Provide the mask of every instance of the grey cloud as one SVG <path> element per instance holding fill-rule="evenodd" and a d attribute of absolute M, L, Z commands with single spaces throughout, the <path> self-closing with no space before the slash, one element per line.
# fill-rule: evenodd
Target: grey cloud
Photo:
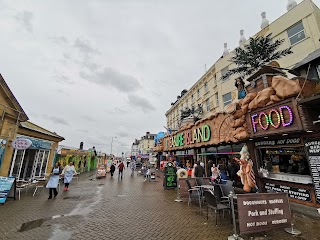
<path fill-rule="evenodd" d="M 48 120 L 49 120 L 54 123 L 63 125 L 70 126 L 70 124 L 64 119 L 59 117 L 53 116 L 49 116 L 45 114 L 44 113 L 43 118 L 44 118 Z"/>
<path fill-rule="evenodd" d="M 137 107 L 142 109 L 145 113 L 149 112 L 154 111 L 156 110 L 154 106 L 149 102 L 149 100 L 143 97 L 141 97 L 135 94 L 130 94 L 128 97 L 129 102 L 132 107 Z"/>
<path fill-rule="evenodd" d="M 58 89 L 55 91 L 59 94 L 67 96 L 69 96 L 71 95 L 67 92 L 66 92 L 62 89 Z"/>
<path fill-rule="evenodd" d="M 55 76 L 54 77 L 58 83 L 70 84 L 74 84 L 75 82 L 76 81 L 72 80 L 67 76 L 63 74 L 57 73 L 53 75 Z"/>
<path fill-rule="evenodd" d="M 133 92 L 139 89 L 141 86 L 138 80 L 132 76 L 121 73 L 111 68 L 106 67 L 101 71 L 90 73 L 89 73 L 82 71 L 79 74 L 81 77 L 91 82 L 93 82 L 99 85 L 106 86 L 110 86 L 116 89 L 121 92 Z"/>
<path fill-rule="evenodd" d="M 48 38 L 53 42 L 58 45 L 63 45 L 68 44 L 68 41 L 66 37 L 64 36 L 56 36 Z"/>
<path fill-rule="evenodd" d="M 78 129 L 77 131 L 79 132 L 88 133 L 90 131 L 86 129 Z"/>
<path fill-rule="evenodd" d="M 82 118 L 88 121 L 92 122 L 97 121 L 95 119 L 89 116 L 82 116 Z"/>
<path fill-rule="evenodd" d="M 33 13 L 29 11 L 23 11 L 18 13 L 15 18 L 28 32 L 32 33 L 33 31 L 33 27 L 32 23 L 33 17 Z"/>
<path fill-rule="evenodd" d="M 94 54 L 98 54 L 100 52 L 97 49 L 93 48 L 88 40 L 84 40 L 84 39 L 77 38 L 75 41 L 74 46 L 76 48 L 82 53 L 86 55 Z"/>

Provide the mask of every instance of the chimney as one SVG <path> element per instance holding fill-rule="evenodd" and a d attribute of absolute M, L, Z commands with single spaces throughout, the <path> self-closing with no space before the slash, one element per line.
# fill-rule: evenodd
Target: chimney
<path fill-rule="evenodd" d="M 263 29 L 269 25 L 269 22 L 266 17 L 266 12 L 262 12 L 261 14 L 262 20 L 261 25 L 261 29 Z"/>
<path fill-rule="evenodd" d="M 239 46 L 240 46 L 247 41 L 246 40 L 246 39 L 244 35 L 244 30 L 240 30 L 240 35 Z"/>
<path fill-rule="evenodd" d="M 293 9 L 293 8 L 297 6 L 297 2 L 294 0 L 288 0 L 287 7 L 287 11 L 289 11 Z"/>
<path fill-rule="evenodd" d="M 225 55 L 229 54 L 229 51 L 227 47 L 227 43 L 224 43 L 224 47 L 223 56 L 227 56 Z"/>

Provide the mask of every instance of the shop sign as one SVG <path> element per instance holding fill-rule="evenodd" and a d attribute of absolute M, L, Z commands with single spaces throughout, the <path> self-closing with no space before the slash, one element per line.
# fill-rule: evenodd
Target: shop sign
<path fill-rule="evenodd" d="M 275 192 L 280 192 L 287 193 L 289 197 L 290 198 L 302 201 L 311 202 L 312 202 L 311 195 L 311 193 L 309 189 L 300 188 L 300 187 L 298 188 L 290 186 L 287 186 L 279 184 L 270 183 L 266 182 L 268 183 L 265 183 L 265 188 L 267 191 L 268 192 L 274 191 Z"/>
<path fill-rule="evenodd" d="M 35 149 L 51 149 L 51 142 L 42 140 L 40 139 L 31 138 L 27 137 L 19 137 L 15 140 L 22 140 L 20 139 L 27 140 L 31 141 L 31 145 L 30 148 Z M 23 150 L 22 148 L 21 150 Z"/>
<path fill-rule="evenodd" d="M 311 171 L 311 175 L 313 180 L 315 191 L 316 201 L 319 205 L 320 203 L 320 139 L 306 139 L 305 144 L 307 151 L 309 162 L 310 167 Z"/>
<path fill-rule="evenodd" d="M 261 141 L 255 142 L 255 146 L 257 147 L 262 146 L 269 146 L 286 145 L 290 145 L 299 144 L 301 143 L 301 139 L 299 138 L 291 138 L 289 139 L 283 139 L 271 140 Z"/>
<path fill-rule="evenodd" d="M 32 141 L 29 139 L 21 138 L 17 138 L 19 139 L 15 139 L 12 143 L 12 147 L 17 150 L 24 150 L 30 148 L 32 145 Z"/>
<path fill-rule="evenodd" d="M 196 143 L 204 142 L 208 142 L 211 138 L 211 131 L 210 126 L 206 125 L 204 125 L 204 126 L 186 131 L 181 133 L 179 133 L 172 137 L 168 139 L 166 139 L 166 149 L 176 147 L 187 146 Z"/>
<path fill-rule="evenodd" d="M 12 188 L 15 181 L 15 177 L 4 177 L 0 176 L 0 204 L 4 204 L 6 201 Z M 15 194 L 14 192 L 13 194 Z"/>
<path fill-rule="evenodd" d="M 258 194 L 241 194 L 237 195 L 238 214 L 239 218 L 239 224 L 240 234 L 247 234 L 251 233 L 267 231 L 276 229 L 281 228 L 285 228 L 291 224 L 291 213 L 287 194 L 283 193 L 260 193 Z"/>
<path fill-rule="evenodd" d="M 166 189 L 175 188 L 177 187 L 177 180 L 176 169 L 171 162 L 168 162 L 165 168 L 165 172 L 164 185 Z"/>
<path fill-rule="evenodd" d="M 294 116 L 293 111 L 290 107 L 291 106 L 284 105 L 277 108 L 274 108 L 267 111 L 261 111 L 260 113 L 256 113 L 251 115 L 251 122 L 254 134 L 261 130 L 266 131 L 273 128 L 273 129 L 277 129 L 281 127 L 287 127 L 292 125 L 294 120 Z"/>

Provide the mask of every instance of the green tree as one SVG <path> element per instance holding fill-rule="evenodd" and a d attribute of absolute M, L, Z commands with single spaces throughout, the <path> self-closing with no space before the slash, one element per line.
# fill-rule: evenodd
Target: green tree
<path fill-rule="evenodd" d="M 228 71 L 221 79 L 225 79 L 231 76 L 236 74 L 244 77 L 250 75 L 254 72 L 259 68 L 275 60 L 277 60 L 284 56 L 292 54 L 291 47 L 283 50 L 278 50 L 284 41 L 284 39 L 280 39 L 273 42 L 271 36 L 273 34 L 269 34 L 266 36 L 258 36 L 254 38 L 250 38 L 249 43 L 244 45 L 243 47 L 239 47 L 235 49 L 235 55 L 229 60 L 237 65 L 237 67 Z"/>

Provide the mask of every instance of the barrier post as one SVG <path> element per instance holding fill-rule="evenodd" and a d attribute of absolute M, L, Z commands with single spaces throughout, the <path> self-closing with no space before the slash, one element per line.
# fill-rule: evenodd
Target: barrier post
<path fill-rule="evenodd" d="M 233 227 L 234 233 L 233 235 L 228 237 L 228 240 L 243 240 L 243 238 L 242 238 L 237 234 L 236 217 L 234 203 L 234 197 L 233 192 L 230 192 L 229 197 L 229 199 L 231 207 L 233 223 Z"/>

